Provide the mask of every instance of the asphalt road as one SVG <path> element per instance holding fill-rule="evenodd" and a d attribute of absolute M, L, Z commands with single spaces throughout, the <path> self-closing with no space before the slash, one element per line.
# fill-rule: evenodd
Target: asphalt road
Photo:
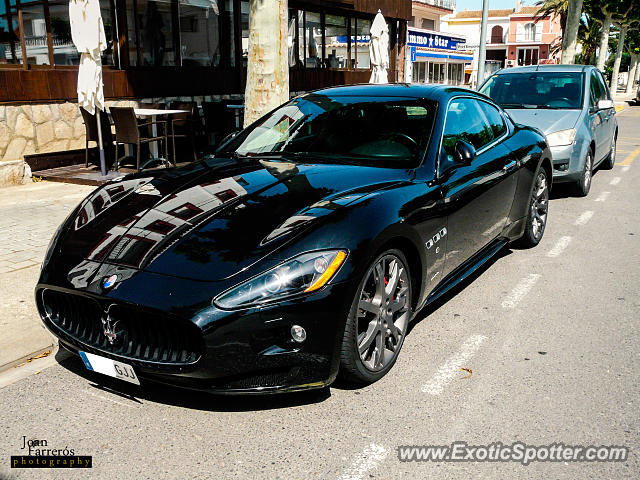
<path fill-rule="evenodd" d="M 554 190 L 547 230 L 539 247 L 529 250 L 507 250 L 471 281 L 421 316 L 405 341 L 403 351 L 392 372 L 376 384 L 357 390 L 337 386 L 325 391 L 284 396 L 237 398 L 219 397 L 153 386 L 115 391 L 114 384 L 87 372 L 76 358 L 43 361 L 39 374 L 37 361 L 26 367 L 24 377 L 0 389 L 0 478 L 264 478 L 389 479 L 430 478 L 638 478 L 640 474 L 640 156 L 640 107 L 629 107 L 619 114 L 618 163 L 612 171 L 597 171 L 588 198 L 574 198 L 563 187 Z M 628 461 L 613 463 L 536 462 L 526 466 L 516 463 L 410 463 L 398 461 L 398 445 L 444 445 L 461 440 L 475 445 L 521 441 L 535 446 L 560 442 L 566 445 L 623 445 L 631 448 Z M 10 470 L 9 456 L 23 454 L 22 439 L 47 439 L 48 448 L 74 449 L 76 454 L 94 456 L 92 470 Z"/>

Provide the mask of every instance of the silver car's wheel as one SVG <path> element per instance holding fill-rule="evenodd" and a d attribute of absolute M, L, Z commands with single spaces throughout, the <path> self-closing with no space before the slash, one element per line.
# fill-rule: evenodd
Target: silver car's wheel
<path fill-rule="evenodd" d="M 612 169 L 615 165 L 616 155 L 616 137 L 614 136 L 611 143 L 610 152 L 608 156 L 602 164 L 602 168 L 608 170 Z"/>
<path fill-rule="evenodd" d="M 576 186 L 578 196 L 587 196 L 590 190 L 591 183 L 592 179 L 593 161 L 593 155 L 590 149 L 587 153 L 582 174 Z"/>
<path fill-rule="evenodd" d="M 370 383 L 379 379 L 390 369 L 395 362 L 403 344 L 411 316 L 411 281 L 406 260 L 401 251 L 393 249 L 388 251 L 377 257 L 367 270 L 356 294 L 345 330 L 341 359 L 341 374 L 351 380 L 361 383 Z"/>

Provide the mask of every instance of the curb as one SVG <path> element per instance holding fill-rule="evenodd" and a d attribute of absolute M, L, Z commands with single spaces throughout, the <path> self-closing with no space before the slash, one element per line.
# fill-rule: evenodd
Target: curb
<path fill-rule="evenodd" d="M 0 374 L 10 369 L 27 362 L 29 359 L 39 355 L 48 351 L 52 352 L 49 354 L 54 356 L 57 345 L 52 339 L 51 345 L 39 349 L 31 353 L 25 355 L 17 359 L 0 366 Z"/>

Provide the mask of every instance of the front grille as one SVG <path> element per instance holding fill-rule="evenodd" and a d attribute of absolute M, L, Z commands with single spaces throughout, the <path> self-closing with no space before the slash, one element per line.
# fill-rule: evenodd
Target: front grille
<path fill-rule="evenodd" d="M 125 305 L 111 302 L 106 298 L 103 305 L 98 300 L 78 295 L 46 289 L 42 293 L 41 298 L 43 310 L 50 322 L 58 329 L 62 339 L 91 347 L 99 351 L 151 364 L 179 365 L 190 364 L 198 360 L 202 351 L 201 335 L 197 327 L 190 322 L 176 318 L 170 318 Z M 107 318 L 107 309 L 111 330 L 116 333 L 116 339 L 112 344 L 105 334 L 105 326 L 102 320 Z"/>

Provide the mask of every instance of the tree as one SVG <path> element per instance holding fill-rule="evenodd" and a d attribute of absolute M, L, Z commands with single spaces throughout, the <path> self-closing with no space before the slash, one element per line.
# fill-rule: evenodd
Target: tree
<path fill-rule="evenodd" d="M 288 4 L 287 0 L 249 0 L 249 38 L 244 124 L 248 125 L 269 111 L 289 100 L 289 74 L 287 48 L 287 32 Z"/>
<path fill-rule="evenodd" d="M 596 52 L 599 44 L 601 32 L 601 28 L 599 23 L 595 21 L 587 15 L 583 15 L 578 33 L 578 39 L 582 46 L 582 53 L 577 57 L 577 63 L 587 64 L 587 65 L 595 63 Z"/>
<path fill-rule="evenodd" d="M 614 22 L 624 22 L 634 7 L 638 8 L 637 0 L 587 0 L 585 4 L 585 10 L 589 17 L 601 24 L 602 28 L 598 58 L 596 64 L 597 68 L 603 71 L 607 57 L 610 29 Z"/>
<path fill-rule="evenodd" d="M 563 41 L 562 64 L 574 64 L 575 60 L 577 39 L 578 31 L 582 14 L 583 0 L 568 0 L 566 28 L 563 32 Z"/>
<path fill-rule="evenodd" d="M 540 7 L 536 13 L 536 21 L 546 17 L 553 17 L 558 16 L 560 20 L 561 31 L 564 32 L 566 28 L 567 14 L 568 4 L 569 0 L 540 0 L 534 5 Z"/>
<path fill-rule="evenodd" d="M 635 79 L 638 69 L 638 65 L 640 58 L 640 29 L 634 29 L 628 32 L 626 48 L 631 57 L 631 61 L 626 90 L 626 94 L 632 93 Z"/>

